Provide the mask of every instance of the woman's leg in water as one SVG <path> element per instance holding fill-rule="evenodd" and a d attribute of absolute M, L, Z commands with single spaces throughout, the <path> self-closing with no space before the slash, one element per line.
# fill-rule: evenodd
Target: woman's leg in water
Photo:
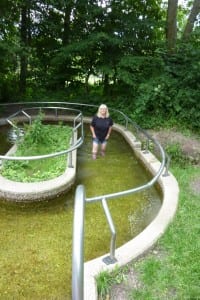
<path fill-rule="evenodd" d="M 96 159 L 96 156 L 98 151 L 98 147 L 99 145 L 97 141 L 93 140 L 92 149 L 92 158 L 95 159 Z"/>
<path fill-rule="evenodd" d="M 105 154 L 107 143 L 105 140 L 101 145 L 101 155 L 104 156 L 105 156 Z"/>

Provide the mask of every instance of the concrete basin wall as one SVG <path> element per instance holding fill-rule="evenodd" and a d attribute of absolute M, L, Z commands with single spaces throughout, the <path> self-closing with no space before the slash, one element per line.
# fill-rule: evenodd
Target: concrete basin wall
<path fill-rule="evenodd" d="M 29 183 L 24 183 L 12 181 L 0 175 L 0 198 L 7 201 L 20 202 L 27 202 L 40 201 L 49 199 L 54 198 L 70 189 L 74 183 L 76 178 L 76 150 L 74 150 L 72 154 L 72 163 L 73 167 L 71 168 L 68 167 L 64 173 L 58 177 L 53 179 L 39 182 Z M 66 164 L 67 166 L 67 161 Z"/>
<path fill-rule="evenodd" d="M 125 265 L 148 251 L 164 233 L 175 215 L 178 204 L 179 188 L 176 179 L 170 171 L 167 177 L 164 173 L 159 178 L 158 183 L 162 191 L 163 196 L 161 209 L 153 221 L 137 236 L 122 246 L 115 250 L 116 263 L 106 265 L 103 261 L 104 258 L 110 255 L 109 253 L 90 261 L 84 263 L 84 300 L 95 300 L 98 298 L 95 277 L 101 272 L 106 270 L 111 271 L 116 268 L 116 266 L 120 267 Z M 36 201 L 57 196 L 59 194 L 69 189 L 74 184 L 76 175 L 76 164 L 77 154 L 75 149 L 72 156 L 73 160 L 73 168 L 67 168 L 64 174 L 54 179 L 36 183 L 23 183 L 10 181 L 0 176 L 0 198 L 1 198 L 11 201 Z M 119 132 L 129 144 L 137 158 L 140 160 L 152 175 L 156 174 L 160 167 L 160 163 L 152 153 L 141 150 L 141 144 L 130 131 L 126 130 L 123 126 L 118 125 L 114 125 L 113 129 Z M 84 118 L 84 123 L 89 123 L 92 118 Z M 0 125 L 6 124 L 0 120 Z"/>
<path fill-rule="evenodd" d="M 54 198 L 67 191 L 71 188 L 74 183 L 76 179 L 77 152 L 77 150 L 72 150 L 72 167 L 68 167 L 68 162 L 66 159 L 66 168 L 65 172 L 61 175 L 53 179 L 38 182 L 30 183 L 25 183 L 13 181 L 6 178 L 0 175 L 0 198 L 7 201 L 20 202 L 27 202 L 40 201 L 49 199 Z M 17 146 L 13 146 L 8 152 L 7 155 L 10 155 L 15 152 Z M 0 125 L 6 125 L 7 123 L 5 119 L 0 120 Z M 53 116 L 47 120 L 56 120 Z M 24 121 L 25 119 L 24 117 L 19 120 Z M 76 133 L 74 142 L 77 138 Z M 59 120 L 63 120 L 63 118 L 59 118 Z"/>
<path fill-rule="evenodd" d="M 116 266 L 121 267 L 129 263 L 142 255 L 150 249 L 164 233 L 175 215 L 178 205 L 179 187 L 176 179 L 171 172 L 167 177 L 164 173 L 159 178 L 158 183 L 162 191 L 163 196 L 161 209 L 155 218 L 140 234 L 122 246 L 116 249 L 115 254 L 116 262 L 107 266 L 103 261 L 104 258 L 110 255 L 109 253 L 85 263 L 84 266 L 84 300 L 98 300 L 96 281 L 95 278 L 101 271 L 110 271 L 115 270 Z M 114 125 L 114 129 L 122 134 L 133 150 L 138 159 L 142 162 L 152 175 L 156 174 L 160 167 L 160 163 L 154 155 L 150 152 L 147 153 L 141 150 L 141 146 L 132 133 L 126 130 L 122 126 Z"/>

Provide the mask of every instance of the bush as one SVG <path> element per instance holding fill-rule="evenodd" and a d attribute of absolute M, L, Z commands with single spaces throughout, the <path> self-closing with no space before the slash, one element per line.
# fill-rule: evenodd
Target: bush
<path fill-rule="evenodd" d="M 42 115 L 40 114 L 33 123 L 26 128 L 25 137 L 18 141 L 18 147 L 15 156 L 35 156 L 48 154 L 69 149 L 72 130 L 69 126 L 59 125 L 42 125 Z M 48 180 L 56 177 L 60 175 L 65 171 L 67 166 L 66 159 L 67 154 L 56 157 L 41 159 L 39 160 L 7 161 L 4 163 L 2 171 L 1 170 L 2 175 L 13 181 L 28 182 L 34 182 L 44 180 Z"/>

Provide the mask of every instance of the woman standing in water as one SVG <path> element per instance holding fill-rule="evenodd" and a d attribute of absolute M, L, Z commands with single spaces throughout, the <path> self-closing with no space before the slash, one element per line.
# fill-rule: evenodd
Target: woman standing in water
<path fill-rule="evenodd" d="M 90 125 L 90 129 L 92 134 L 92 142 L 93 140 L 92 147 L 92 158 L 95 160 L 98 152 L 99 144 L 101 147 L 101 155 L 104 156 L 108 139 L 109 139 L 112 129 L 113 122 L 109 114 L 108 108 L 105 104 L 101 104 L 98 109 L 98 110 L 97 114 L 93 117 Z"/>

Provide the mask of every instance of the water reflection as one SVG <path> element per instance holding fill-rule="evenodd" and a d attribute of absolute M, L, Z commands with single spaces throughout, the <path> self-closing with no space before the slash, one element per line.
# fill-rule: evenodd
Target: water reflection
<path fill-rule="evenodd" d="M 24 129 L 19 127 L 20 128 L 10 128 L 7 133 L 7 139 L 9 143 L 13 144 L 17 142 L 19 140 L 24 136 Z"/>

